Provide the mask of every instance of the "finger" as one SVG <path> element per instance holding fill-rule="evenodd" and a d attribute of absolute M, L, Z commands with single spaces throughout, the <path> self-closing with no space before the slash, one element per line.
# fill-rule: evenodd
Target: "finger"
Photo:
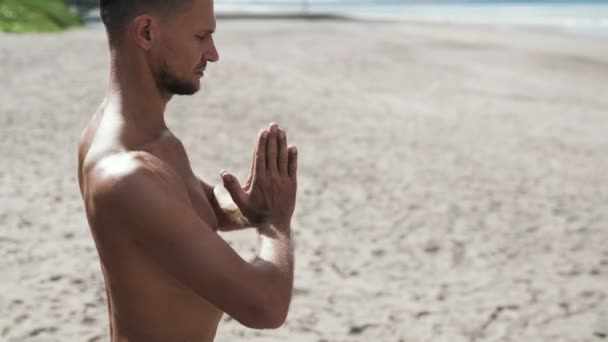
<path fill-rule="evenodd" d="M 278 149 L 277 145 L 278 125 L 274 123 L 270 125 L 270 131 L 268 136 L 266 150 L 266 162 L 267 174 L 272 175 L 278 175 L 278 166 L 277 168 L 278 163 L 277 158 L 278 160 L 277 149 Z"/>
<path fill-rule="evenodd" d="M 252 161 L 251 169 L 250 171 L 247 179 L 243 185 L 243 187 L 246 191 L 250 185 L 252 181 L 253 173 L 253 165 L 254 161 Z"/>
<path fill-rule="evenodd" d="M 244 208 L 247 202 L 247 194 L 243 190 L 236 177 L 231 174 L 227 172 L 222 172 L 221 176 L 224 186 L 230 195 L 234 203 L 240 208 Z"/>
<path fill-rule="evenodd" d="M 257 149 L 258 144 L 257 143 L 254 147 L 253 153 L 252 160 L 249 173 L 248 178 L 243 187 L 244 191 L 248 191 L 251 186 L 253 177 L 255 164 Z M 263 133 L 264 129 L 261 129 L 258 134 L 258 138 Z"/>
<path fill-rule="evenodd" d="M 255 144 L 253 151 L 252 161 L 249 174 L 250 178 L 254 172 L 254 168 L 256 156 L 259 144 Z M 258 141 L 259 139 L 259 138 L 262 134 L 264 131 L 264 129 L 260 129 L 258 133 Z"/>
<path fill-rule="evenodd" d="M 252 180 L 253 176 L 252 173 L 250 173 L 247 180 L 246 181 L 243 185 L 243 187 L 242 189 L 247 192 L 248 191 L 250 190 L 252 184 Z"/>
<path fill-rule="evenodd" d="M 297 148 L 294 146 L 290 146 L 288 152 L 288 166 L 289 176 L 294 182 L 297 178 Z"/>
<path fill-rule="evenodd" d="M 256 179 L 258 177 L 266 177 L 266 148 L 268 136 L 268 132 L 264 129 L 259 136 L 258 143 L 255 149 L 254 166 L 254 172 L 253 179 Z"/>
<path fill-rule="evenodd" d="M 284 175 L 288 175 L 288 158 L 287 143 L 285 130 L 279 129 L 278 136 L 278 168 L 279 174 Z"/>

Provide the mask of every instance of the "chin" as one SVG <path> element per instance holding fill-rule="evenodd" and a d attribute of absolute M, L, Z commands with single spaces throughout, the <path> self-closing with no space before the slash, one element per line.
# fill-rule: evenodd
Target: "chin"
<path fill-rule="evenodd" d="M 200 91 L 202 87 L 203 83 L 203 80 L 201 79 L 197 79 L 195 83 L 195 88 L 196 86 L 197 91 Z"/>
<path fill-rule="evenodd" d="M 175 86 L 169 89 L 171 93 L 175 94 L 176 95 L 192 95 L 196 93 L 200 90 L 200 82 L 192 82 L 194 83 L 187 84 L 183 83 L 178 86 Z"/>
<path fill-rule="evenodd" d="M 197 83 L 193 85 L 194 94 L 195 93 L 196 93 L 200 91 L 201 89 L 201 82 L 195 82 Z"/>

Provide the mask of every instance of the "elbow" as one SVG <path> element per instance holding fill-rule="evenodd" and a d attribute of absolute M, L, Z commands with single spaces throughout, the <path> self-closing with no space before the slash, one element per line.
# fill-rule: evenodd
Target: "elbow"
<path fill-rule="evenodd" d="M 282 309 L 278 310 L 276 309 L 269 312 L 267 313 L 264 322 L 266 326 L 265 329 L 276 329 L 281 327 L 285 322 L 287 318 L 288 313 L 288 309 Z"/>
<path fill-rule="evenodd" d="M 264 281 L 259 282 L 259 287 L 250 286 L 247 290 L 248 294 L 245 298 L 248 304 L 242 307 L 242 320 L 235 317 L 240 323 L 250 328 L 257 329 L 276 329 L 280 327 L 285 323 L 287 318 L 291 300 L 292 288 L 292 277 L 286 277 L 271 268 L 269 275 Z"/>
<path fill-rule="evenodd" d="M 258 303 L 258 312 L 263 322 L 263 329 L 276 329 L 282 326 L 285 322 L 288 315 L 291 298 L 291 285 L 288 292 L 286 288 L 276 288 L 273 292 L 274 296 L 267 296 L 267 300 L 263 300 Z"/>
<path fill-rule="evenodd" d="M 247 318 L 237 320 L 242 324 L 249 328 L 256 329 L 276 329 L 282 326 L 286 321 L 288 313 L 288 306 L 284 305 L 273 305 L 268 302 L 264 303 L 255 304 L 255 305 L 250 312 Z"/>

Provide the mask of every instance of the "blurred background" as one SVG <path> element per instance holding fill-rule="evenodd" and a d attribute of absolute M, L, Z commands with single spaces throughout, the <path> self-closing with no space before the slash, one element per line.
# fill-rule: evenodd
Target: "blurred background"
<path fill-rule="evenodd" d="M 281 14 L 282 15 L 346 16 L 350 18 L 389 20 L 407 20 L 441 22 L 531 25 L 553 27 L 597 34 L 608 34 L 608 2 L 604 0 L 412 0 L 221 0 L 215 2 L 216 13 L 220 16 Z M 98 20 L 98 0 L 1 0 L 0 5 L 0 29 L 4 31 L 52 30 L 76 25 L 77 21 Z"/>
<path fill-rule="evenodd" d="M 216 0 L 217 31 L 214 37 L 221 61 L 208 66 L 199 95 L 173 98 L 166 112 L 170 129 L 183 141 L 197 176 L 217 185 L 221 168 L 246 176 L 257 131 L 274 120 L 287 129 L 289 138 L 300 150 L 298 202 L 293 224 L 296 241 L 296 275 L 294 296 L 288 320 L 283 328 L 266 332 L 246 329 L 226 315 L 219 328 L 217 340 L 330 342 L 337 341 L 599 341 L 608 339 L 608 96 L 608 1 L 427 1 L 319 0 L 275 1 Z M 77 185 L 76 150 L 80 134 L 103 99 L 108 79 L 109 52 L 96 1 L 0 0 L 0 203 L 0 341 L 109 341 L 105 291 L 97 254 L 89 231 Z M 221 234 L 245 259 L 254 255 L 255 231 Z"/>

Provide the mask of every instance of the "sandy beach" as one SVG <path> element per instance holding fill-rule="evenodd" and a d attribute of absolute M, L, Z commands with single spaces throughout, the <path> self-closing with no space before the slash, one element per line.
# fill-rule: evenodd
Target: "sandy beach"
<path fill-rule="evenodd" d="M 297 241 L 295 293 L 287 323 L 280 330 L 253 331 L 224 316 L 216 341 L 368 342 L 467 341 L 599 341 L 608 339 L 608 108 L 608 41 L 547 30 L 487 26 L 381 22 L 276 20 L 219 20 L 215 38 L 221 61 L 208 67 L 200 94 L 175 98 L 168 108 L 167 123 L 185 145 L 197 176 L 218 184 L 220 169 L 246 176 L 257 131 L 274 120 L 287 128 L 289 140 L 300 148 L 299 195 L 293 227 Z M 76 152 L 78 137 L 103 97 L 108 75 L 108 55 L 104 30 L 99 24 L 59 34 L 0 35 L 0 342 L 109 341 L 108 320 L 104 286 L 97 254 L 86 222 L 76 177 Z M 222 234 L 245 259 L 254 255 L 255 231 Z"/>

